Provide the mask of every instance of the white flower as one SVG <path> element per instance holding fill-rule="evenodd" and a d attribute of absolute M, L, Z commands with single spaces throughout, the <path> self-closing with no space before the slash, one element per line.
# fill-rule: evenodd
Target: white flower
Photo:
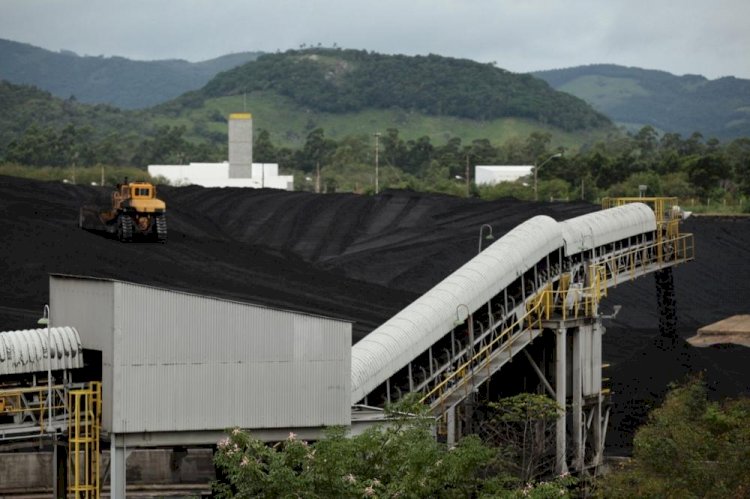
<path fill-rule="evenodd" d="M 296 440 L 297 434 L 290 432 L 288 436 L 287 440 L 292 441 Z"/>
<path fill-rule="evenodd" d="M 375 493 L 375 491 L 373 487 L 371 486 L 369 486 L 364 489 L 364 495 L 368 497 L 370 497 L 374 495 Z"/>
<path fill-rule="evenodd" d="M 226 448 L 229 444 L 229 439 L 227 438 L 225 438 L 220 441 L 217 444 L 220 449 L 222 449 Z"/>
<path fill-rule="evenodd" d="M 238 427 L 235 427 L 232 431 L 232 435 L 239 435 L 241 431 Z"/>
<path fill-rule="evenodd" d="M 356 477 L 352 474 L 350 473 L 344 477 L 344 480 L 348 482 L 349 483 L 355 483 L 356 481 Z"/>
<path fill-rule="evenodd" d="M 247 456 L 244 456 L 240 464 L 241 467 L 245 467 L 249 464 L 249 460 Z"/>

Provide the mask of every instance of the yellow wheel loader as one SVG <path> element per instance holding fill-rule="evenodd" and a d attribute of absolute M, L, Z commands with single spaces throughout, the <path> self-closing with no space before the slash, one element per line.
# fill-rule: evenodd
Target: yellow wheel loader
<path fill-rule="evenodd" d="M 149 239 L 164 243 L 167 237 L 166 208 L 164 201 L 156 198 L 156 188 L 153 184 L 146 182 L 128 182 L 127 177 L 124 183 L 118 184 L 116 190 L 111 193 L 111 208 L 105 209 L 94 206 L 84 206 L 80 209 L 79 218 L 79 227 L 86 229 L 103 230 L 116 235 L 120 241 L 129 242 L 135 239 Z"/>

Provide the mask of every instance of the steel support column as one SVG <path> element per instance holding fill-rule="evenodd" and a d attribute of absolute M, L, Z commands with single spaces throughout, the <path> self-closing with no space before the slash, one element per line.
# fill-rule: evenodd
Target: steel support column
<path fill-rule="evenodd" d="M 126 498 L 126 457 L 124 445 L 118 446 L 117 441 L 118 434 L 111 434 L 110 455 L 110 497 L 120 499 Z"/>
<path fill-rule="evenodd" d="M 556 473 L 561 474 L 568 471 L 566 457 L 566 396 L 567 392 L 566 383 L 566 364 L 567 342 L 567 329 L 561 322 L 556 332 L 556 368 L 555 383 L 556 401 L 560 409 L 556 425 L 556 462 L 555 469 Z"/>
<path fill-rule="evenodd" d="M 592 424 L 593 428 L 593 445 L 594 453 L 591 465 L 597 467 L 603 464 L 603 459 L 604 441 L 603 439 L 605 428 L 603 428 L 602 413 L 602 397 L 601 366 L 601 354 L 602 336 L 604 329 L 601 323 L 601 319 L 597 318 L 594 323 L 592 329 L 592 335 L 593 351 L 597 361 L 598 371 L 593 372 L 598 375 L 594 376 L 595 384 L 594 388 L 597 393 L 593 416 L 594 420 Z"/>
<path fill-rule="evenodd" d="M 447 422 L 446 420 L 447 428 L 447 442 L 448 446 L 453 446 L 456 442 L 456 408 L 457 407 L 453 406 L 448 409 L 447 414 Z"/>
<path fill-rule="evenodd" d="M 575 329 L 572 338 L 572 419 L 573 423 L 572 432 L 574 451 L 574 463 L 573 467 L 577 470 L 582 470 L 584 465 L 584 437 L 583 433 L 584 429 L 583 410 L 582 364 L 583 360 L 581 344 L 583 334 L 589 334 L 590 330 L 590 326 L 582 326 Z M 591 368 L 591 361 L 594 359 L 588 359 L 587 367 Z"/>

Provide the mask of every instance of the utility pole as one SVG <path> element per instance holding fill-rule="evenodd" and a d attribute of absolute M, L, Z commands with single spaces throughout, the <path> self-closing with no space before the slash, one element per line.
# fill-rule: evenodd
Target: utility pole
<path fill-rule="evenodd" d="M 320 174 L 320 164 L 319 159 L 316 163 L 316 184 L 315 191 L 316 193 L 320 193 L 321 186 L 320 185 L 320 179 L 321 181 Z"/>
<path fill-rule="evenodd" d="M 469 154 L 467 154 L 466 157 L 465 173 L 466 185 L 466 198 L 470 197 L 470 175 L 469 158 Z"/>
<path fill-rule="evenodd" d="M 381 135 L 380 131 L 374 134 L 375 140 L 375 194 L 377 195 L 379 192 L 379 139 Z"/>

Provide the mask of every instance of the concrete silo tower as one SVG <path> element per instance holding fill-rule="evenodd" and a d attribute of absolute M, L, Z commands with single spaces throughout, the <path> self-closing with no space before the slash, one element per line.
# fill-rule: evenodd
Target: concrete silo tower
<path fill-rule="evenodd" d="M 228 149 L 229 151 L 229 178 L 252 178 L 252 168 L 253 130 L 252 115 L 249 113 L 231 113 L 229 119 Z"/>

